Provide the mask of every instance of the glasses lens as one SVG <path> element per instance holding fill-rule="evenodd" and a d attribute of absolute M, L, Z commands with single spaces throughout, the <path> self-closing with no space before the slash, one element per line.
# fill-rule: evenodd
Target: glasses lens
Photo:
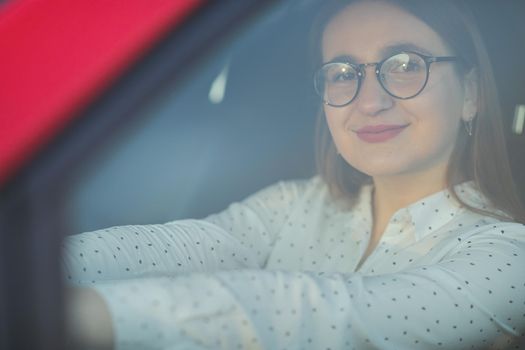
<path fill-rule="evenodd" d="M 427 69 L 426 63 L 423 58 L 416 54 L 410 53 L 400 53 L 389 58 L 382 64 L 380 72 L 380 79 L 383 86 L 390 94 L 400 98 L 411 98 L 418 94 L 423 88 L 426 82 L 428 70 Z"/>
<path fill-rule="evenodd" d="M 315 87 L 317 92 L 323 99 L 325 103 L 334 106 L 342 106 L 350 102 L 356 95 L 358 87 L 358 74 L 355 68 L 348 64 L 344 63 L 330 63 L 323 66 L 317 73 L 315 79 Z"/>

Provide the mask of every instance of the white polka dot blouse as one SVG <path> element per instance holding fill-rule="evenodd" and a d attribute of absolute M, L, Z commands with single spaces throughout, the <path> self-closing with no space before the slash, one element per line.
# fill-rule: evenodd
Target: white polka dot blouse
<path fill-rule="evenodd" d="M 92 287 L 103 297 L 112 315 L 117 349 L 268 349 L 272 350 L 313 349 L 496 349 L 521 348 L 525 338 L 525 226 L 474 213 L 459 205 L 446 189 L 398 211 L 391 219 L 378 245 L 362 265 L 358 265 L 367 247 L 372 225 L 371 202 L 371 187 L 363 187 L 356 206 L 347 210 L 331 198 L 326 185 L 318 176 L 308 180 L 281 182 L 263 190 L 219 213 L 200 220 L 181 220 L 160 225 L 126 226 L 71 236 L 65 242 L 63 263 L 66 276 L 71 283 Z M 471 205 L 480 208 L 488 205 L 471 182 L 457 186 L 458 194 Z"/>

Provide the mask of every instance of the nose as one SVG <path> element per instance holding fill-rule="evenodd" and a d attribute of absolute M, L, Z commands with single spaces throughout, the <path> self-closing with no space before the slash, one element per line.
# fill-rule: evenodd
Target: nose
<path fill-rule="evenodd" d="M 364 115 L 375 116 L 393 106 L 395 102 L 393 98 L 386 92 L 379 82 L 376 72 L 376 65 L 366 65 L 362 67 L 363 77 L 361 84 L 360 90 L 355 102 L 357 107 Z"/>

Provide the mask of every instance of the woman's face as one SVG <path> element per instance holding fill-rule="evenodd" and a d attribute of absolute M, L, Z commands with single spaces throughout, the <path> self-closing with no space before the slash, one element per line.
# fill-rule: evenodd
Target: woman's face
<path fill-rule="evenodd" d="M 343 107 L 324 106 L 324 110 L 332 136 L 339 153 L 353 167 L 375 178 L 441 171 L 445 169 L 452 151 L 462 118 L 467 119 L 475 114 L 475 104 L 469 102 L 462 83 L 455 70 L 453 62 L 431 63 L 429 79 L 425 89 L 415 98 L 406 100 L 396 99 L 385 92 L 377 80 L 374 66 L 367 67 L 365 77 L 358 95 L 352 103 Z M 409 49 L 430 56 L 453 56 L 453 54 L 437 33 L 419 19 L 399 8 L 385 2 L 373 2 L 365 1 L 352 4 L 334 17 L 329 23 L 324 32 L 322 46 L 323 61 L 327 62 L 342 57 L 355 64 L 377 62 L 397 52 Z M 394 131 L 386 129 L 398 128 Z"/>

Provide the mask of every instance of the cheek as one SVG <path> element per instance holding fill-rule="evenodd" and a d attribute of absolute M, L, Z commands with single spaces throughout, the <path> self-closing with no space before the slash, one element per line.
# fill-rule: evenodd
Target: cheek
<path fill-rule="evenodd" d="M 433 79 L 429 79 L 429 82 L 420 97 L 413 101 L 418 104 L 419 111 L 430 111 L 445 122 L 455 121 L 461 119 L 463 107 L 464 94 L 462 85 L 451 68 L 439 74 L 435 71 L 430 73 Z"/>
<path fill-rule="evenodd" d="M 340 129 L 342 125 L 342 119 L 338 114 L 336 111 L 331 110 L 332 108 L 328 106 L 324 106 L 324 113 L 326 122 L 333 139 L 335 143 L 337 137 L 338 129 Z"/>
<path fill-rule="evenodd" d="M 327 106 L 325 109 L 325 116 L 332 140 L 340 156 L 345 159 L 347 163 L 360 170 L 366 172 L 368 160 L 366 154 L 366 146 L 361 143 L 351 130 L 350 122 L 352 113 L 350 106 L 343 108 L 337 108 L 337 109 Z M 378 156 L 374 161 L 380 161 Z"/>
<path fill-rule="evenodd" d="M 324 110 L 325 114 L 325 119 L 329 129 L 333 141 L 340 152 L 344 150 L 349 148 L 349 143 L 351 138 L 347 126 L 348 119 L 347 114 L 343 110 L 346 108 L 340 108 L 336 109 L 329 106 L 326 106 Z"/>
<path fill-rule="evenodd" d="M 410 137 L 411 151 L 412 155 L 424 162 L 425 158 L 429 161 L 446 161 L 455 145 L 457 135 L 461 126 L 462 101 L 455 95 L 443 92 L 439 94 L 435 90 L 432 101 L 423 99 L 416 102 L 422 102 L 411 110 L 413 121 Z"/>
<path fill-rule="evenodd" d="M 451 70 L 439 75 L 435 71 L 434 78 L 436 79 L 431 79 L 422 94 L 413 100 L 406 101 L 407 109 L 411 109 L 412 114 L 416 122 L 425 128 L 429 136 L 433 136 L 432 139 L 442 136 L 444 140 L 449 139 L 449 135 L 456 135 L 457 128 L 462 117 L 463 105 L 463 89 L 459 81 L 453 76 Z"/>
<path fill-rule="evenodd" d="M 352 127 L 349 125 L 359 117 L 354 104 L 350 104 L 350 105 L 342 107 L 333 107 L 326 105 L 324 107 L 324 111 L 325 119 L 329 127 L 331 132 L 333 136 L 340 134 L 348 134 Z"/>
<path fill-rule="evenodd" d="M 459 124 L 458 118 L 451 118 L 446 115 L 438 113 L 431 114 L 427 114 L 425 119 L 413 124 L 414 129 L 411 130 L 412 146 L 416 152 L 418 149 L 423 157 L 427 153 L 429 157 L 435 152 L 442 152 L 447 149 L 451 150 L 454 146 Z"/>
<path fill-rule="evenodd" d="M 342 118 L 340 114 L 340 110 L 326 105 L 324 105 L 324 111 L 325 119 L 330 128 L 331 128 L 336 125 L 337 122 L 342 120 Z"/>

